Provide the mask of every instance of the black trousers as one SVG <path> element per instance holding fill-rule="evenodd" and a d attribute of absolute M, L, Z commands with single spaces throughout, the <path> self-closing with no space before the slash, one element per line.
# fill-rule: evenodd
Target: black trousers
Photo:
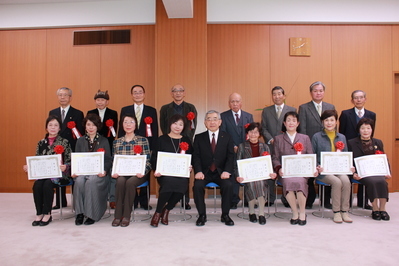
<path fill-rule="evenodd" d="M 212 172 L 210 170 L 205 176 L 204 180 L 195 179 L 193 188 L 194 196 L 194 201 L 196 205 L 199 215 L 206 215 L 206 208 L 204 196 L 205 194 L 205 187 L 207 183 L 213 182 L 219 185 L 220 187 L 222 199 L 222 215 L 229 214 L 233 190 L 233 186 L 231 181 L 231 177 L 228 179 L 221 179 L 220 175 L 216 170 Z"/>
<path fill-rule="evenodd" d="M 57 186 L 50 180 L 52 179 L 40 179 L 35 181 L 32 189 L 33 191 L 33 196 L 36 209 L 36 215 L 51 214 L 52 206 L 54 195 L 54 188 Z"/>

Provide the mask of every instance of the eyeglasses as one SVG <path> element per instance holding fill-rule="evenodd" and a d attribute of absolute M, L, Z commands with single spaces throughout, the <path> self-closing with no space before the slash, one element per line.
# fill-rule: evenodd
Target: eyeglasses
<path fill-rule="evenodd" d="M 142 95 L 145 93 L 141 92 L 134 92 L 131 94 L 136 95 Z"/>
<path fill-rule="evenodd" d="M 366 97 L 362 96 L 357 96 L 352 98 L 355 100 L 363 99 Z"/>
<path fill-rule="evenodd" d="M 58 94 L 58 97 L 70 97 L 70 95 L 68 94 Z"/>
<path fill-rule="evenodd" d="M 122 123 L 127 125 L 130 124 L 136 124 L 135 121 L 125 121 Z"/>
<path fill-rule="evenodd" d="M 172 90 L 173 93 L 182 93 L 185 91 L 183 90 Z"/>

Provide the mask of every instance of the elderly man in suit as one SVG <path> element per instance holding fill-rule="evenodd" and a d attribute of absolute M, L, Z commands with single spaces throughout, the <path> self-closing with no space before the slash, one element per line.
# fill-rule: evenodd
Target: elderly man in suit
<path fill-rule="evenodd" d="M 278 135 L 282 134 L 282 128 L 284 117 L 286 113 L 291 111 L 296 112 L 296 108 L 284 104 L 286 98 L 284 89 L 279 86 L 275 86 L 271 91 L 274 105 L 269 106 L 264 108 L 262 112 L 262 120 L 261 124 L 262 128 L 262 134 L 265 141 L 268 145 L 272 154 L 273 154 L 273 150 L 274 138 Z M 276 196 L 274 190 L 274 179 L 268 179 L 267 181 L 268 187 L 269 197 L 269 201 L 266 205 L 273 206 Z M 288 202 L 285 201 L 284 195 L 282 195 L 282 200 L 285 206 L 289 208 Z"/>
<path fill-rule="evenodd" d="M 162 134 L 167 134 L 170 132 L 170 128 L 168 126 L 170 118 L 175 114 L 179 114 L 186 117 L 189 125 L 181 134 L 188 137 L 193 143 L 193 139 L 195 132 L 197 124 L 197 111 L 194 105 L 184 101 L 185 93 L 185 88 L 180 84 L 175 84 L 171 89 L 172 102 L 161 107 L 160 114 L 160 127 L 162 131 Z M 190 211 L 191 207 L 188 201 L 190 201 L 188 188 L 185 194 L 185 209 Z"/>
<path fill-rule="evenodd" d="M 131 88 L 131 94 L 134 104 L 132 105 L 126 106 L 121 109 L 120 118 L 118 137 L 121 137 L 125 135 L 123 128 L 123 117 L 127 114 L 132 114 L 135 116 L 138 123 L 135 134 L 147 138 L 148 140 L 151 152 L 153 151 L 157 144 L 158 134 L 158 124 L 157 113 L 156 109 L 150 106 L 144 104 L 145 94 L 145 88 L 141 85 L 133 85 Z M 140 189 L 139 193 L 136 197 L 134 205 L 136 209 L 138 206 L 138 202 L 143 209 L 147 210 L 147 209 L 151 210 L 152 206 L 148 206 L 148 197 L 146 189 Z M 146 121 L 149 122 L 152 122 L 147 124 Z M 149 177 L 146 179 L 150 180 Z M 148 135 L 151 133 L 151 136 Z"/>
<path fill-rule="evenodd" d="M 359 90 L 354 90 L 351 95 L 351 101 L 354 106 L 353 108 L 347 110 L 343 110 L 339 118 L 339 132 L 346 136 L 347 141 L 356 138 L 359 134 L 356 129 L 357 124 L 362 117 L 373 119 L 375 124 L 376 120 L 376 113 L 365 109 L 364 106 L 367 100 L 365 91 Z M 363 185 L 359 185 L 358 188 L 357 199 L 357 203 L 358 207 L 363 207 L 363 204 L 366 209 L 371 209 L 371 207 L 368 203 L 368 198 L 366 192 L 366 202 L 363 203 L 363 191 L 364 187 Z"/>
<path fill-rule="evenodd" d="M 88 114 L 92 113 L 97 115 L 101 118 L 102 128 L 98 133 L 108 139 L 109 144 L 112 152 L 113 142 L 115 139 L 118 126 L 118 116 L 117 112 L 107 107 L 108 106 L 110 97 L 109 96 L 108 91 L 102 91 L 98 90 L 94 97 L 95 102 L 96 106 L 96 109 L 90 110 L 86 113 Z M 115 191 L 116 179 L 112 178 L 111 183 L 109 187 L 109 203 L 111 209 L 115 209 Z"/>
<path fill-rule="evenodd" d="M 323 102 L 325 91 L 325 86 L 321 81 L 316 81 L 310 85 L 310 94 L 312 98 L 310 102 L 303 104 L 299 106 L 299 119 L 300 123 L 299 128 L 299 133 L 308 135 L 311 140 L 313 135 L 323 129 L 322 123 L 320 119 L 321 114 L 326 110 L 335 110 L 335 106 L 329 103 Z M 308 178 L 309 191 L 306 204 L 306 209 L 312 209 L 313 204 L 316 197 L 316 192 L 314 186 L 314 178 Z M 324 206 L 331 209 L 332 207 L 330 202 L 331 194 L 331 187 L 326 188 L 325 202 Z"/>
<path fill-rule="evenodd" d="M 216 110 L 211 110 L 206 113 L 205 120 L 206 131 L 200 134 L 196 135 L 194 142 L 194 151 L 192 161 L 195 177 L 194 185 L 193 189 L 194 193 L 194 199 L 198 212 L 199 216 L 196 222 L 196 226 L 203 226 L 206 222 L 206 209 L 204 197 L 206 184 L 213 182 L 219 185 L 221 189 L 222 201 L 222 210 L 221 221 L 226 225 L 230 226 L 234 225 L 233 220 L 229 217 L 229 213 L 232 194 L 232 188 L 231 175 L 234 169 L 234 159 L 235 159 L 233 139 L 228 133 L 221 130 L 220 126 L 222 122 L 219 114 Z"/>
<path fill-rule="evenodd" d="M 249 123 L 253 122 L 253 115 L 242 110 L 242 98 L 240 94 L 236 93 L 232 93 L 229 97 L 229 104 L 230 110 L 221 113 L 221 117 L 222 121 L 221 130 L 229 133 L 232 137 L 234 145 L 234 152 L 236 153 L 238 149 L 239 144 L 243 143 L 246 139 L 245 129 L 244 126 Z M 233 186 L 233 196 L 231 204 L 231 209 L 236 209 L 238 204 L 240 200 L 239 195 L 239 185 L 234 177 L 232 178 Z"/>
<path fill-rule="evenodd" d="M 84 133 L 82 122 L 84 117 L 83 112 L 77 109 L 73 108 L 70 104 L 72 100 L 72 90 L 66 87 L 62 87 L 57 90 L 57 95 L 60 107 L 54 109 L 49 112 L 49 115 L 53 115 L 57 116 L 61 119 L 62 123 L 61 128 L 59 135 L 69 141 L 72 151 L 75 151 L 76 142 L 78 138 L 75 134 L 72 129 L 68 127 L 68 122 L 74 122 L 76 129 L 80 134 Z M 67 207 L 66 191 L 66 187 L 61 187 L 61 204 L 60 202 L 59 191 L 60 190 L 56 189 L 56 204 L 52 209 L 59 209 L 62 203 L 62 207 Z"/>

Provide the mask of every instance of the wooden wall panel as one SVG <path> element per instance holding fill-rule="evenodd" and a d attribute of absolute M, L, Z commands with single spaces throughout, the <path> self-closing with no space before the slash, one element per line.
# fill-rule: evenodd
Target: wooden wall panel
<path fill-rule="evenodd" d="M 159 111 L 161 106 L 172 101 L 170 90 L 172 86 L 178 83 L 182 84 L 186 90 L 185 102 L 186 101 L 195 105 L 199 115 L 198 119 L 200 127 L 196 129 L 196 133 L 203 131 L 204 127 L 202 122 L 207 108 L 206 94 L 207 80 L 207 43 L 206 34 L 207 30 L 206 19 L 206 1 L 194 1 L 194 18 L 188 19 L 168 19 L 162 0 L 157 0 L 156 9 L 156 39 L 155 43 L 156 65 L 156 107 Z"/>
<path fill-rule="evenodd" d="M 269 93 L 271 88 L 278 85 L 284 87 L 286 94 L 286 104 L 297 108 L 302 104 L 311 100 L 309 89 L 309 85 L 316 81 L 322 81 L 327 87 L 324 100 L 331 103 L 333 91 L 331 81 L 331 28 L 327 25 L 272 25 L 270 28 L 270 76 Z M 289 56 L 289 37 L 305 37 L 311 39 L 311 56 Z M 273 104 L 271 97 L 268 104 Z"/>
<path fill-rule="evenodd" d="M 254 120 L 260 122 L 261 116 L 261 111 L 255 111 L 270 103 L 270 62 L 269 25 L 208 25 L 208 94 L 207 99 L 208 105 L 208 109 L 214 109 L 222 112 L 229 109 L 228 98 L 231 93 L 236 92 L 242 96 L 243 100 L 243 105 L 242 109 L 254 115 Z"/>
<path fill-rule="evenodd" d="M 393 71 L 399 72 L 399 25 L 392 25 L 392 43 L 391 41 L 392 49 L 392 53 L 393 67 Z"/>
<path fill-rule="evenodd" d="M 0 85 L 2 96 L 0 99 L 0 105 L 3 110 L 0 120 L 2 127 L 0 142 L 1 149 L 0 154 L 1 183 L 0 192 L 26 192 L 31 191 L 32 181 L 28 181 L 27 177 L 21 167 L 26 164 L 25 156 L 34 156 L 37 142 L 44 136 L 45 132 L 44 117 L 46 112 L 45 105 L 43 98 L 45 94 L 45 86 L 46 64 L 45 58 L 46 50 L 46 30 L 22 30 L 20 31 L 0 31 Z"/>

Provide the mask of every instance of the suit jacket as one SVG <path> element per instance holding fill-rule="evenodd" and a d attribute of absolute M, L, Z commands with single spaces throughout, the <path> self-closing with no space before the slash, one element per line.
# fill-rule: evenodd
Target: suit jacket
<path fill-rule="evenodd" d="M 309 136 L 303 134 L 297 133 L 294 139 L 294 143 L 291 143 L 290 137 L 285 133 L 275 137 L 274 142 L 274 152 L 272 156 L 272 160 L 273 166 L 277 174 L 281 166 L 281 159 L 282 155 L 293 155 L 297 154 L 294 148 L 294 144 L 298 142 L 302 143 L 304 148 L 301 154 L 314 154 L 311 142 Z"/>
<path fill-rule="evenodd" d="M 141 118 L 140 125 L 135 131 L 135 134 L 147 138 L 149 143 L 150 149 L 151 151 L 154 150 L 157 144 L 158 134 L 158 126 L 157 113 L 156 109 L 150 106 L 144 105 Z M 132 114 L 135 118 L 135 114 L 134 105 L 128 105 L 130 106 L 126 106 L 121 109 L 120 118 L 118 137 L 119 138 L 125 135 L 125 131 L 123 129 L 123 124 L 122 117 L 127 114 Z M 150 125 L 152 133 L 152 137 L 147 137 L 146 134 L 146 125 L 144 121 L 145 117 L 151 117 L 153 121 Z"/>
<path fill-rule="evenodd" d="M 277 118 L 277 115 L 274 103 L 273 105 L 267 107 L 263 109 L 262 114 L 262 123 L 261 121 L 262 129 L 262 134 L 265 141 L 267 143 L 276 136 L 282 133 L 282 128 L 284 117 L 284 115 L 288 112 L 292 112 L 290 111 L 296 112 L 296 108 L 290 106 L 284 105 L 279 118 Z"/>
<path fill-rule="evenodd" d="M 357 123 L 356 118 L 357 120 L 357 115 L 354 109 L 355 108 L 352 108 L 347 110 L 343 110 L 339 118 L 339 132 L 345 135 L 348 140 L 355 138 L 359 136 L 359 131 L 358 133 L 356 129 Z M 363 117 L 369 118 L 374 120 L 375 123 L 376 121 L 376 115 L 374 112 L 364 109 L 364 113 Z"/>
<path fill-rule="evenodd" d="M 221 113 L 222 124 L 220 128 L 221 131 L 224 131 L 230 134 L 233 140 L 234 146 L 237 146 L 242 143 L 246 140 L 246 137 L 244 125 L 253 122 L 253 115 L 249 113 L 242 110 L 241 111 L 241 116 L 238 125 L 236 125 L 235 118 L 233 115 L 231 110 L 224 111 L 226 112 Z"/>
<path fill-rule="evenodd" d="M 313 102 L 314 101 L 310 101 L 310 102 L 300 105 L 299 110 L 299 118 L 300 124 L 298 130 L 301 134 L 307 134 L 311 139 L 313 135 L 317 132 L 321 131 L 323 128 L 323 126 L 321 122 L 320 117 L 317 111 Z M 324 102 L 322 102 L 322 113 L 326 110 L 334 110 L 335 106 L 331 104 Z"/>
<path fill-rule="evenodd" d="M 355 159 L 355 158 L 367 155 L 363 150 L 362 142 L 359 136 L 355 138 L 348 141 L 348 150 L 353 152 L 353 159 Z M 372 144 L 374 148 L 374 150 L 379 150 L 383 152 L 384 152 L 383 143 L 382 141 L 378 139 L 372 138 Z M 355 166 L 355 163 L 352 164 Z"/>
<path fill-rule="evenodd" d="M 233 141 L 230 135 L 226 132 L 219 130 L 218 140 L 217 138 L 215 153 L 212 152 L 211 144 L 208 131 L 195 135 L 194 146 L 194 150 L 192 158 L 192 164 L 194 169 L 194 173 L 202 172 L 205 176 L 209 172 L 209 168 L 214 162 L 217 170 L 220 175 L 225 171 L 233 175 L 234 167 L 234 159 L 235 155 L 234 150 Z"/>
<path fill-rule="evenodd" d="M 114 142 L 115 138 L 109 130 L 110 129 L 106 126 L 106 122 L 109 118 L 110 119 L 114 122 L 113 128 L 114 126 L 115 132 L 119 132 L 117 131 L 118 127 L 118 116 L 117 112 L 111 109 L 107 108 L 106 109 L 104 114 L 104 118 L 102 123 L 102 127 L 99 133 L 101 135 L 108 139 L 109 144 L 112 150 L 113 144 L 113 140 Z M 99 112 L 97 108 L 87 112 L 87 114 L 92 113 L 99 115 Z M 110 134 L 109 136 L 108 138 L 108 134 Z"/>
<path fill-rule="evenodd" d="M 67 127 L 68 122 L 73 121 L 76 123 L 76 127 L 78 131 L 79 131 L 81 135 L 84 135 L 85 131 L 82 124 L 84 116 L 82 111 L 81 111 L 70 106 L 68 111 L 65 115 L 65 117 L 64 121 L 61 126 L 61 130 L 59 134 L 62 138 L 64 138 L 68 140 L 71 146 L 72 151 L 74 152 L 77 139 L 77 138 L 74 137 L 72 130 Z M 53 115 L 58 116 L 61 120 L 61 112 L 60 107 L 54 109 L 49 112 L 49 115 Z"/>
<path fill-rule="evenodd" d="M 160 126 L 162 133 L 163 134 L 167 134 L 170 132 L 170 128 L 168 128 L 169 120 L 175 113 L 174 108 L 174 101 L 170 103 L 165 105 L 161 107 L 160 114 Z M 191 121 L 188 121 L 187 127 L 182 134 L 183 135 L 187 136 L 192 142 L 194 136 L 197 125 L 197 111 L 194 105 L 183 101 L 183 116 L 186 117 L 189 112 L 193 112 L 195 115 L 195 117 L 193 121 L 194 125 L 194 127 L 192 130 L 191 126 Z"/>

